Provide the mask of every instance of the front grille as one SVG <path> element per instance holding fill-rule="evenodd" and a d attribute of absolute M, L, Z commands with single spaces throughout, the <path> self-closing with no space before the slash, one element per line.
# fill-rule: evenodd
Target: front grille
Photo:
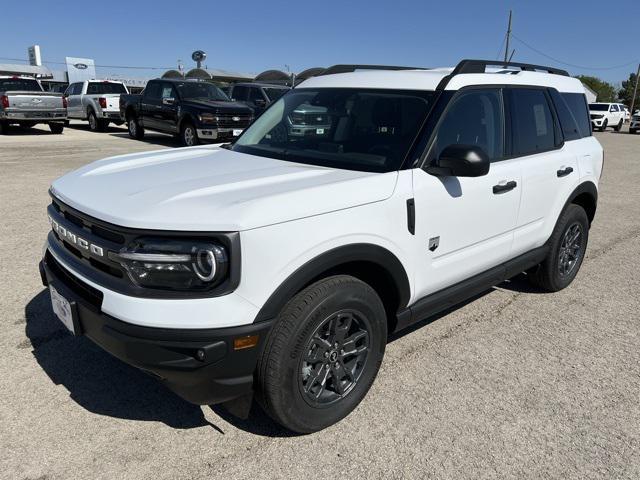
<path fill-rule="evenodd" d="M 72 255 L 85 266 L 103 273 L 115 279 L 122 279 L 126 276 L 122 267 L 108 257 L 107 252 L 121 250 L 127 243 L 127 238 L 123 234 L 104 224 L 67 206 L 54 198 L 48 210 L 48 214 L 54 221 L 63 226 L 75 235 L 104 248 L 104 256 L 97 258 L 89 253 L 89 251 L 80 249 L 66 238 L 61 237 L 58 232 L 52 231 L 53 235 L 56 240 L 57 245 Z"/>
<path fill-rule="evenodd" d="M 244 114 L 232 115 L 234 114 L 217 115 L 218 120 L 216 124 L 220 127 L 238 127 L 243 128 L 249 125 L 253 119 L 253 115 Z M 235 117 L 238 120 L 234 120 Z"/>
<path fill-rule="evenodd" d="M 591 114 L 590 117 L 592 119 L 598 119 L 603 118 L 603 115 L 601 114 Z"/>

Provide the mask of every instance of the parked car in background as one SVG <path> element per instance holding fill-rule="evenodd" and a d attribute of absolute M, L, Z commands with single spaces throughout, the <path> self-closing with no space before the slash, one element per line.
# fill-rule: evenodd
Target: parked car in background
<path fill-rule="evenodd" d="M 194 146 L 204 141 L 219 142 L 233 140 L 253 121 L 253 111 L 245 105 L 234 102 L 218 87 L 206 81 L 195 79 L 158 79 L 149 81 L 141 95 L 120 95 L 120 113 L 127 122 L 130 137 L 137 139 L 143 139 L 145 129 L 179 136 L 184 146 Z"/>
<path fill-rule="evenodd" d="M 285 93 L 290 90 L 290 87 L 278 85 L 259 83 L 237 83 L 230 86 L 228 90 L 230 98 L 235 101 L 242 102 L 251 108 L 256 116 L 260 115 L 270 104 L 279 98 Z"/>
<path fill-rule="evenodd" d="M 624 121 L 626 122 L 630 121 L 631 115 L 629 110 L 628 107 L 623 104 L 618 104 L 619 108 L 624 112 Z"/>
<path fill-rule="evenodd" d="M 631 119 L 630 124 L 629 132 L 633 134 L 637 133 L 640 129 L 640 110 L 636 110 L 634 114 Z"/>
<path fill-rule="evenodd" d="M 616 131 L 620 131 L 623 125 L 625 115 L 624 110 L 620 108 L 619 104 L 613 103 L 591 103 L 589 106 L 589 112 L 593 128 L 603 131 L 608 127 L 612 127 Z"/>
<path fill-rule="evenodd" d="M 67 99 L 67 115 L 69 119 L 88 120 L 90 131 L 104 131 L 112 121 L 115 125 L 122 125 L 124 121 L 120 114 L 119 102 L 121 94 L 127 94 L 128 90 L 122 82 L 101 80 L 89 80 L 89 81 L 71 83 L 64 94 Z"/>
<path fill-rule="evenodd" d="M 48 124 L 52 133 L 59 134 L 63 132 L 67 114 L 66 107 L 66 101 L 61 93 L 45 92 L 39 82 L 35 79 L 30 77 L 10 76 L 1 76 L 0 81 L 0 134 L 5 134 L 10 124 L 16 124 L 28 128 L 40 123 Z"/>

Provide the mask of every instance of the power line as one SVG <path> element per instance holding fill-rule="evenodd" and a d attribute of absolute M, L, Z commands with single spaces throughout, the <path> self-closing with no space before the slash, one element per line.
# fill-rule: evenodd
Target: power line
<path fill-rule="evenodd" d="M 498 60 L 502 51 L 506 38 L 506 32 L 505 35 L 502 37 L 502 41 L 499 48 L 497 53 L 496 54 L 495 59 Z"/>
<path fill-rule="evenodd" d="M 559 64 L 579 69 L 588 70 L 613 70 L 622 68 L 636 63 L 636 61 L 631 61 L 627 63 L 619 65 L 607 67 L 594 67 L 578 65 L 562 61 L 547 54 L 541 51 L 530 45 L 512 33 L 511 36 L 520 43 L 531 50 L 546 58 L 551 60 Z"/>

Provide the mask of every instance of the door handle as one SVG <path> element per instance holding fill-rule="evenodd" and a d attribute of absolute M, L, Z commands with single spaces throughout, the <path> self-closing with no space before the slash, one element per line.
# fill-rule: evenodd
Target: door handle
<path fill-rule="evenodd" d="M 507 182 L 503 184 L 494 185 L 493 188 L 493 193 L 495 194 L 499 194 L 507 192 L 512 190 L 516 188 L 517 184 L 517 182 L 512 180 Z"/>
<path fill-rule="evenodd" d="M 566 167 L 566 168 L 558 170 L 557 171 L 557 177 L 563 177 L 568 175 L 572 173 L 573 172 L 573 168 L 571 167 Z"/>

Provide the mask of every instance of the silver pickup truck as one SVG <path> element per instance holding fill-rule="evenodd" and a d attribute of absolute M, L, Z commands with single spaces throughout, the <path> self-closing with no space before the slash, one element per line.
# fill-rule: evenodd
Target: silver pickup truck
<path fill-rule="evenodd" d="M 35 79 L 30 77 L 6 76 L 0 76 L 0 134 L 6 133 L 10 124 L 16 124 L 27 128 L 39 123 L 44 123 L 48 124 L 52 133 L 59 134 L 63 132 L 66 115 L 66 101 L 60 93 L 50 92 L 45 92 L 39 82 Z"/>
<path fill-rule="evenodd" d="M 88 120 L 90 131 L 104 131 L 110 122 L 121 126 L 125 121 L 121 118 L 119 104 L 120 94 L 127 94 L 128 90 L 122 82 L 101 80 L 90 80 L 82 82 L 72 83 L 64 93 L 68 106 L 68 119 Z"/>

